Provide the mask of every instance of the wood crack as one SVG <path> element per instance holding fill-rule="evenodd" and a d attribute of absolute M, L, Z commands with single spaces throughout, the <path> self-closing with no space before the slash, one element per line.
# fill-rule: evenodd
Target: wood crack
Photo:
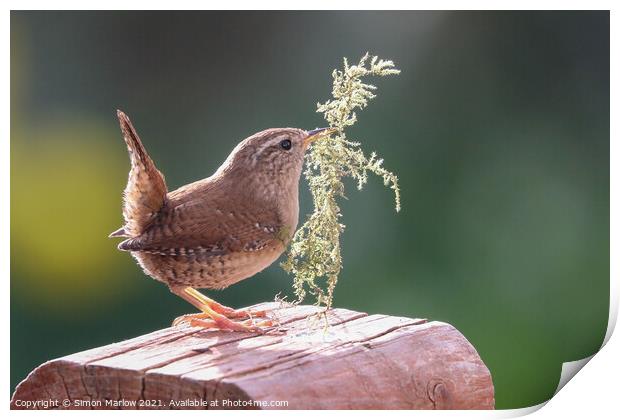
<path fill-rule="evenodd" d="M 270 375 L 279 370 L 277 365 L 284 365 L 293 361 L 300 361 L 299 365 L 306 363 L 302 360 L 307 357 L 331 350 L 336 350 L 346 348 L 355 344 L 363 343 L 370 340 L 383 336 L 402 328 L 414 325 L 419 325 L 427 321 L 425 320 L 413 321 L 413 322 L 394 327 L 373 336 L 360 340 L 355 340 L 337 343 L 331 346 L 323 347 L 292 353 L 291 355 L 276 359 L 272 363 L 256 366 L 255 368 L 249 369 L 231 374 L 222 376 L 219 381 L 234 377 L 239 377 L 256 372 L 264 371 Z M 331 356 L 335 358 L 339 356 Z"/>

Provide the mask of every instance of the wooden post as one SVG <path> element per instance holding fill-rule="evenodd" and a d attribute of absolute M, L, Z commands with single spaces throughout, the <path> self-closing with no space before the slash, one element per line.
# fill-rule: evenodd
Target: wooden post
<path fill-rule="evenodd" d="M 333 309 L 328 312 L 329 329 L 310 315 L 319 310 L 313 306 L 282 307 L 275 303 L 265 303 L 252 308 L 271 309 L 281 324 L 281 331 L 263 335 L 206 330 L 184 326 L 163 329 L 136 338 L 78 353 L 43 363 L 19 384 L 11 400 L 11 408 L 148 409 L 186 408 L 219 409 L 261 408 L 268 409 L 494 409 L 494 390 L 490 373 L 471 344 L 451 325 L 440 322 L 381 315 L 369 315 L 345 309 Z"/>

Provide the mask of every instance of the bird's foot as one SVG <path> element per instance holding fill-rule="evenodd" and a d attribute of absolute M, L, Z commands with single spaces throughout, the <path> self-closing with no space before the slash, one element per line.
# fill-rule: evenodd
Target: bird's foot
<path fill-rule="evenodd" d="M 245 332 L 263 333 L 267 332 L 262 328 L 274 326 L 272 320 L 264 320 L 256 322 L 252 319 L 245 320 L 240 322 L 231 320 L 225 316 L 221 315 L 217 316 L 212 316 L 206 313 L 198 313 L 196 314 L 190 314 L 181 316 L 175 319 L 172 325 L 174 326 L 181 325 L 188 325 L 194 327 L 211 328 L 213 329 Z"/>
<path fill-rule="evenodd" d="M 248 332 L 264 334 L 265 332 L 264 327 L 272 327 L 273 325 L 272 321 L 268 320 L 253 322 L 253 320 L 247 320 L 239 322 L 237 321 L 233 321 L 225 317 L 218 318 L 216 319 L 205 320 L 203 319 L 193 319 L 189 321 L 190 326 L 208 328 L 215 328 L 221 330 L 225 330 L 243 332 Z"/>
<path fill-rule="evenodd" d="M 261 318 L 266 316 L 266 311 L 255 311 L 237 310 L 220 304 L 212 299 L 210 299 L 191 287 L 182 286 L 178 287 L 171 287 L 171 291 L 184 299 L 202 311 L 201 313 L 196 314 L 184 315 L 175 319 L 172 326 L 187 325 L 226 330 L 248 332 L 256 332 L 263 333 L 262 327 L 269 327 L 273 325 L 271 320 L 255 322 L 255 318 Z M 241 322 L 233 321 L 229 318 L 250 318 Z"/>
<path fill-rule="evenodd" d="M 213 301 L 209 305 L 212 310 L 228 318 L 233 318 L 237 319 L 242 318 L 263 318 L 267 316 L 267 311 L 263 310 L 252 311 L 244 310 L 237 310 Z"/>

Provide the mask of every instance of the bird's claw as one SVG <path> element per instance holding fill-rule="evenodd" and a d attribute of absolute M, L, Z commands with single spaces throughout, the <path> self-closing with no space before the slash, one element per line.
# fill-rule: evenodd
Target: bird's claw
<path fill-rule="evenodd" d="M 249 332 L 263 334 L 267 331 L 262 327 L 273 327 L 273 320 L 264 320 L 256 322 L 251 318 L 241 322 L 233 321 L 224 316 L 220 316 L 213 318 L 209 315 L 205 313 L 199 313 L 197 314 L 193 314 L 183 315 L 175 319 L 172 324 L 174 326 L 187 325 L 193 327 L 198 327 L 241 332 Z"/>
<path fill-rule="evenodd" d="M 210 319 L 208 315 L 205 313 L 198 313 L 196 314 L 190 314 L 182 315 L 174 319 L 175 320 L 171 323 L 173 327 L 183 325 L 190 325 L 192 319 Z"/>

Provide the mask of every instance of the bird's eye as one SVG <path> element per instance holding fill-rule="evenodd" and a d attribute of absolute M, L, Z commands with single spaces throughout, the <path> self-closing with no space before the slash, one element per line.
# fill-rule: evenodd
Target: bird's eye
<path fill-rule="evenodd" d="M 291 141 L 289 139 L 285 139 L 281 141 L 280 142 L 280 146 L 285 150 L 290 150 L 292 145 Z"/>

